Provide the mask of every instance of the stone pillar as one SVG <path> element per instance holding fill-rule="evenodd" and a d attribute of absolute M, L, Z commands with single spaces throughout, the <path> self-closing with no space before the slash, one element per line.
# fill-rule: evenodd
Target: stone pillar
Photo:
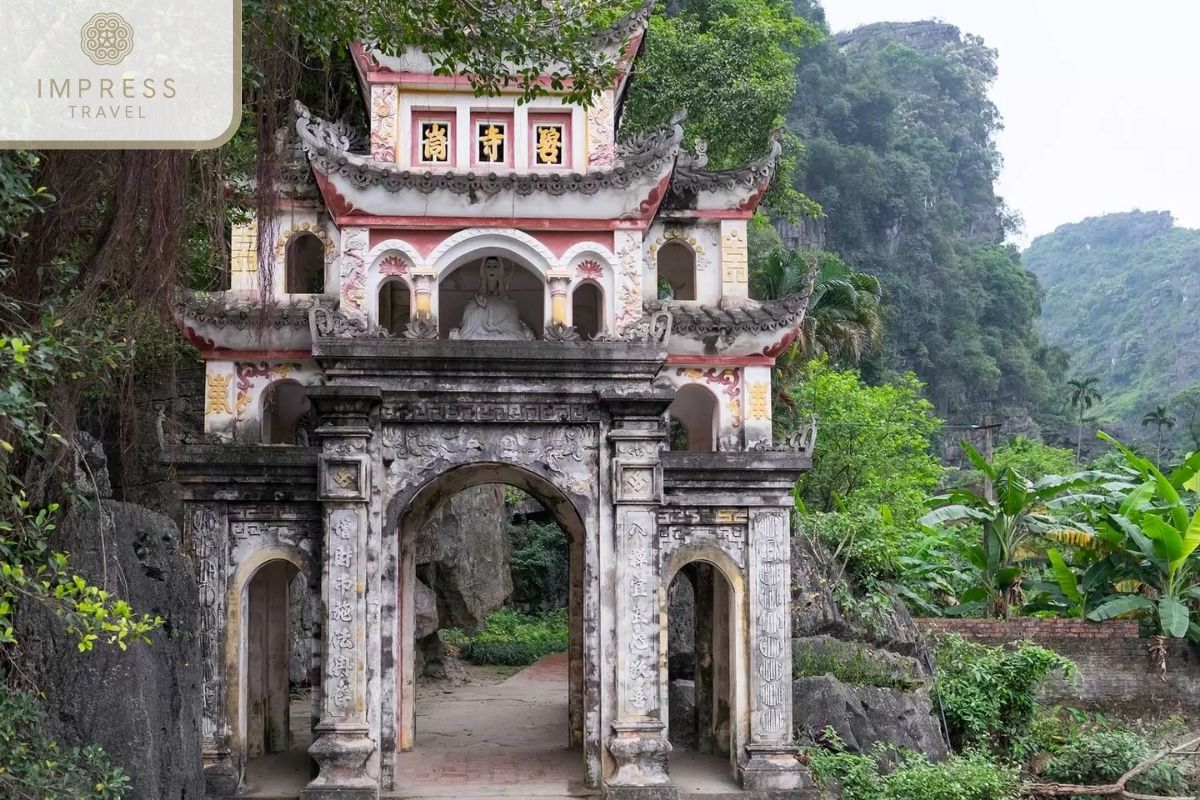
<path fill-rule="evenodd" d="M 413 316 L 417 317 L 428 318 L 432 316 L 432 294 L 436 275 L 431 271 L 421 271 L 413 271 L 412 277 L 414 293 Z"/>
<path fill-rule="evenodd" d="M 667 773 L 667 759 L 670 749 L 659 700 L 666 695 L 658 681 L 667 673 L 659 664 L 659 599 L 661 579 L 658 564 L 658 542 L 656 512 L 662 497 L 662 474 L 658 456 L 664 440 L 662 413 L 665 401 L 616 419 L 609 437 L 612 447 L 613 498 L 615 505 L 615 553 L 617 565 L 616 629 L 617 710 L 608 747 L 617 768 L 606 784 L 606 798 L 646 800 L 678 797 Z"/>
<path fill-rule="evenodd" d="M 227 532 L 228 520 L 224 503 L 205 503 L 187 502 L 185 516 L 185 544 L 192 556 L 196 570 L 200 600 L 200 641 L 202 698 L 201 743 L 207 792 L 216 796 L 236 793 L 240 778 L 241 765 L 230 747 L 229 736 L 231 722 L 226 715 L 224 670 L 224 633 L 226 629 L 226 576 L 228 565 Z"/>
<path fill-rule="evenodd" d="M 746 220 L 721 220 L 720 225 L 721 249 L 721 290 L 723 299 L 748 299 L 748 245 L 747 224 Z"/>
<path fill-rule="evenodd" d="M 308 389 L 321 421 L 317 431 L 321 446 L 319 465 L 319 495 L 323 505 L 325 534 L 322 591 L 324 609 L 321 708 L 321 718 L 315 730 L 317 737 L 309 751 L 319 767 L 319 775 L 303 790 L 302 800 L 377 800 L 379 791 L 378 780 L 367 772 L 367 762 L 377 746 L 370 738 L 366 710 L 367 611 L 365 597 L 369 527 L 368 502 L 371 495 L 369 443 L 372 436 L 371 414 L 381 397 L 377 387 L 325 386 Z"/>
<path fill-rule="evenodd" d="M 742 779 L 744 789 L 754 791 L 806 789 L 812 787 L 808 773 L 795 758 L 796 750 L 792 735 L 789 511 L 781 508 L 752 509 L 749 518 L 748 582 L 750 629 L 750 741 Z"/>
<path fill-rule="evenodd" d="M 744 367 L 742 387 L 743 430 L 746 449 L 752 450 L 757 446 L 769 446 L 772 442 L 772 411 L 771 368 L 767 366 L 755 365 Z"/>
<path fill-rule="evenodd" d="M 571 278 L 571 273 L 550 272 L 548 279 L 551 302 L 551 323 L 560 324 L 568 324 L 568 291 Z"/>

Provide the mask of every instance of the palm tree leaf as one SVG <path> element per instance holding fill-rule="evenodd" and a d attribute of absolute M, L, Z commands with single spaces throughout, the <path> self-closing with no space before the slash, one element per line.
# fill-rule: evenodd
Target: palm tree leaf
<path fill-rule="evenodd" d="M 1187 607 L 1175 597 L 1167 595 L 1160 598 L 1158 604 L 1158 613 L 1160 625 L 1163 633 L 1174 638 L 1182 638 L 1186 636 L 1190 620 Z"/>
<path fill-rule="evenodd" d="M 1188 488 L 1187 484 L 1198 474 L 1200 474 L 1200 450 L 1190 454 L 1170 475 L 1170 482 L 1176 489 L 1181 490 Z"/>
<path fill-rule="evenodd" d="M 991 519 L 990 515 L 965 505 L 955 504 L 935 509 L 927 513 L 918 520 L 919 524 L 932 527 L 949 523 L 973 520 L 985 521 Z"/>
<path fill-rule="evenodd" d="M 1153 604 L 1147 599 L 1139 595 L 1120 595 L 1103 603 L 1088 614 L 1087 619 L 1094 621 L 1103 621 L 1116 618 L 1137 611 L 1154 609 Z"/>
<path fill-rule="evenodd" d="M 1051 564 L 1051 569 L 1057 584 L 1065 596 L 1073 602 L 1078 603 L 1082 601 L 1083 597 L 1079 589 L 1079 582 L 1073 570 L 1066 564 L 1061 555 L 1056 549 L 1051 548 L 1046 552 Z"/>

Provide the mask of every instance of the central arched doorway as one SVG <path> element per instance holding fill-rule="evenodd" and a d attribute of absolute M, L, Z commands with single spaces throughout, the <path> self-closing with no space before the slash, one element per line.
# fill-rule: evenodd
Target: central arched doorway
<path fill-rule="evenodd" d="M 399 788 L 428 774 L 429 766 L 467 772 L 494 770 L 496 784 L 528 780 L 530 764 L 541 765 L 549 783 L 562 780 L 595 784 L 599 779 L 598 732 L 588 732 L 588 708 L 598 707 L 597 686 L 585 687 L 586 664 L 585 627 L 585 598 L 588 592 L 585 558 L 587 539 L 584 513 L 551 480 L 526 468 L 502 463 L 486 462 L 453 467 L 418 488 L 397 518 L 397 587 L 395 630 L 397 660 L 395 785 Z M 564 654 L 547 657 L 502 684 L 513 697 L 490 696 L 471 687 L 463 695 L 480 713 L 470 714 L 471 706 L 453 705 L 455 689 L 446 689 L 439 701 L 446 713 L 433 725 L 422 704 L 434 702 L 419 686 L 417 669 L 429 652 L 418 627 L 433 576 L 418 570 L 430 527 L 448 507 L 470 492 L 506 491 L 531 499 L 534 507 L 563 532 L 568 559 L 564 573 L 568 644 Z M 536 686 L 508 685 L 521 679 L 545 681 Z M 524 701 L 532 702 L 527 715 L 512 709 Z M 457 734 L 452 720 L 462 719 Z M 556 669 L 554 676 L 540 674 Z"/>

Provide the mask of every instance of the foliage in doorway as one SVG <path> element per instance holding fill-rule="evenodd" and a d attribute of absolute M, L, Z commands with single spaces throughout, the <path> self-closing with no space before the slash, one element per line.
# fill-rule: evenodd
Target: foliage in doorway
<path fill-rule="evenodd" d="M 496 611 L 487 617 L 479 631 L 473 634 L 465 634 L 460 631 L 442 631 L 443 642 L 459 647 L 464 658 L 474 663 L 484 665 L 523 666 L 531 664 L 549 654 L 566 651 L 569 645 L 569 628 L 566 610 L 561 609 L 538 615 L 527 615 L 511 607 Z"/>
<path fill-rule="evenodd" d="M 557 524 L 543 524 L 527 521 L 520 524 L 510 524 L 508 532 L 512 549 L 511 566 L 513 589 L 513 603 L 525 612 L 542 613 L 566 607 L 568 600 L 569 543 L 565 533 Z"/>

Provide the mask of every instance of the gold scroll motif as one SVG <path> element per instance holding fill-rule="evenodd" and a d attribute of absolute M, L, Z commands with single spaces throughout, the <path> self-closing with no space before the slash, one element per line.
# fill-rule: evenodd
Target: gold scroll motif
<path fill-rule="evenodd" d="M 766 420 L 770 418 L 770 410 L 768 398 L 768 384 L 761 382 L 750 384 L 749 393 L 749 404 L 750 418 L 757 420 Z"/>
<path fill-rule="evenodd" d="M 503 148 L 505 141 L 505 134 L 503 126 L 492 124 L 479 125 L 480 134 L 479 139 L 479 157 L 481 161 L 496 162 L 504 161 Z"/>
<path fill-rule="evenodd" d="M 539 164 L 556 165 L 563 163 L 562 134 L 561 126 L 555 125 L 539 125 L 535 127 L 536 133 L 536 146 L 537 160 Z"/>
<path fill-rule="evenodd" d="M 422 159 L 430 162 L 448 162 L 448 126 L 434 122 L 422 124 Z"/>
<path fill-rule="evenodd" d="M 233 414 L 234 410 L 229 401 L 229 390 L 233 375 L 209 375 L 205 409 L 205 413 L 216 413 Z"/>

